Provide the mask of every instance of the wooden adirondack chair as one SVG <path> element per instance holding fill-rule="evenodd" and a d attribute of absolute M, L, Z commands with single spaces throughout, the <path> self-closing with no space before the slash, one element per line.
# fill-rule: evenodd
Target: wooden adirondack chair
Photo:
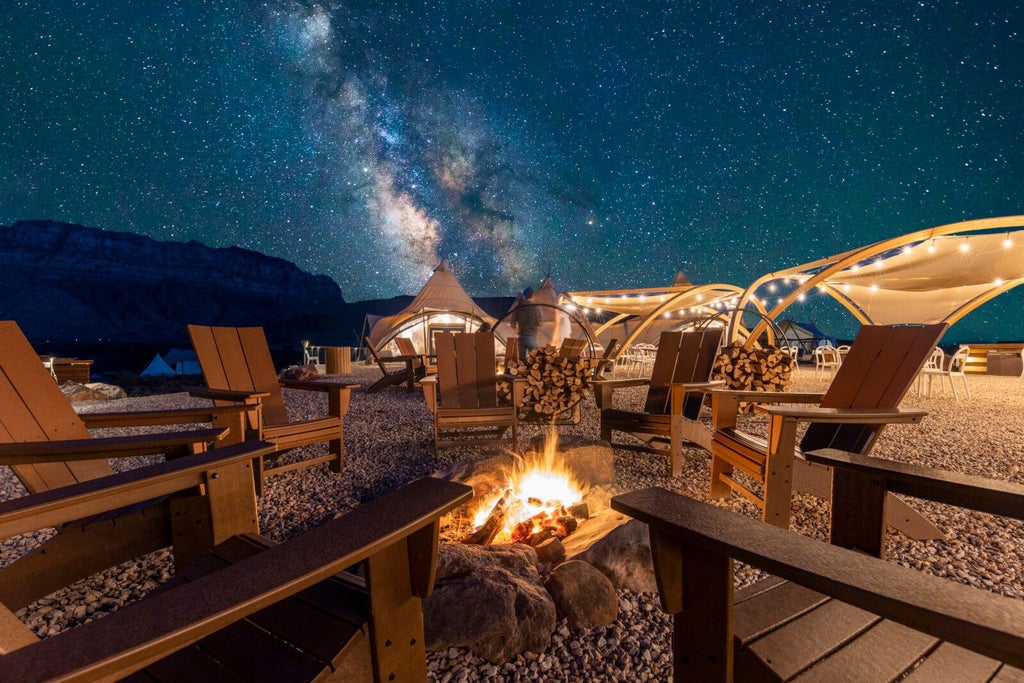
<path fill-rule="evenodd" d="M 669 455 L 672 477 L 682 473 L 682 443 L 688 442 L 710 450 L 710 433 L 698 420 L 704 396 L 700 390 L 723 384 L 709 381 L 723 332 L 720 327 L 693 332 L 662 332 L 650 378 L 594 380 L 595 400 L 601 412 L 601 437 L 615 447 Z M 644 411 L 636 412 L 612 408 L 613 393 L 617 388 L 649 385 Z M 643 441 L 644 445 L 628 442 L 613 442 L 612 437 L 615 431 L 627 433 Z"/>
<path fill-rule="evenodd" d="M 189 325 L 188 330 L 207 385 L 206 389 L 191 389 L 190 394 L 212 399 L 215 405 L 236 405 L 240 403 L 255 408 L 248 413 L 249 437 L 273 442 L 277 449 L 274 457 L 295 448 L 323 442 L 328 442 L 328 455 L 311 457 L 264 471 L 262 459 L 259 464 L 258 488 L 265 474 L 275 474 L 327 462 L 332 472 L 342 472 L 344 452 L 343 419 L 348 410 L 351 390 L 356 384 L 333 382 L 278 380 L 263 329 L 258 327 L 216 327 Z M 327 393 L 327 417 L 303 421 L 290 422 L 281 387 Z"/>
<path fill-rule="evenodd" d="M 212 444 L 226 445 L 242 439 L 244 414 L 239 408 L 215 408 L 78 415 L 59 389 L 15 321 L 0 321 L 0 465 L 9 465 L 29 493 L 42 493 L 114 473 L 107 458 L 162 454 L 169 458 L 202 453 Z M 120 561 L 170 545 L 170 510 L 166 504 L 128 510 L 60 527 L 60 533 L 41 546 L 0 570 L 0 582 L 5 592 L 16 591 L 15 604 L 51 593 L 54 583 L 77 579 L 104 568 L 112 557 Z M 94 437 L 88 429 L 213 422 L 213 428 L 113 437 Z M 175 551 L 186 561 L 194 560 L 195 550 L 208 550 L 200 544 L 191 552 L 187 546 L 196 541 L 186 529 L 179 529 L 180 540 Z"/>
<path fill-rule="evenodd" d="M 426 353 L 419 353 L 416 349 L 412 339 L 405 337 L 396 337 L 394 341 L 402 357 L 411 356 L 415 356 L 419 359 L 413 363 L 414 373 L 418 379 L 425 375 L 436 374 L 436 366 L 430 363 L 432 356 Z"/>
<path fill-rule="evenodd" d="M 921 410 L 898 410 L 898 405 L 945 330 L 946 324 L 919 326 L 863 326 L 825 394 L 809 393 L 712 390 L 713 435 L 710 498 L 724 498 L 733 489 L 762 508 L 765 522 L 788 529 L 793 487 L 828 499 L 829 495 L 829 472 L 812 467 L 796 455 L 816 448 L 838 448 L 867 455 L 885 423 L 917 423 L 927 414 Z M 890 521 L 914 537 L 934 537 L 940 535 L 937 529 L 896 498 L 890 497 Z M 769 416 L 767 438 L 761 438 L 737 428 L 740 402 L 755 402 L 755 409 Z M 747 485 L 732 475 L 736 469 L 752 478 L 754 485 Z M 810 422 L 798 446 L 796 438 L 797 424 Z M 765 404 L 814 403 L 813 407 Z"/>
<path fill-rule="evenodd" d="M 427 677 L 421 601 L 433 590 L 440 517 L 472 497 L 471 487 L 436 479 L 421 479 L 279 545 L 250 532 L 230 536 L 197 563 L 154 592 L 104 617 L 39 641 L 13 614 L 12 605 L 0 604 L 0 681 L 118 680 L 136 673 L 130 680 L 163 681 L 321 681 L 426 681 Z M 247 489 L 217 490 L 224 478 L 213 476 L 227 467 L 251 463 L 252 454 L 243 451 L 225 460 L 226 449 L 218 449 L 195 459 L 183 459 L 69 487 L 60 498 L 33 496 L 0 504 L 0 538 L 5 538 L 130 500 L 144 500 L 151 489 L 192 495 L 204 489 L 228 514 L 255 499 L 250 473 Z M 340 572 L 364 561 L 363 578 Z M 210 458 L 204 473 L 188 463 Z"/>
<path fill-rule="evenodd" d="M 674 615 L 674 680 L 725 681 L 853 680 L 874 681 L 1024 681 L 1024 602 L 881 560 L 887 491 L 1024 520 L 1024 486 L 824 449 L 806 454 L 808 458 L 832 469 L 834 482 L 830 545 L 663 489 L 647 489 L 613 497 L 612 508 L 648 523 L 662 608 Z M 772 572 L 770 577 L 734 593 L 733 560 Z"/>
<path fill-rule="evenodd" d="M 469 445 L 493 445 L 501 443 L 505 434 L 511 429 L 511 445 L 514 450 L 518 448 L 517 412 L 512 404 L 505 406 L 499 405 L 497 391 L 498 376 L 496 372 L 494 331 L 479 333 L 438 333 L 435 338 L 438 370 L 437 375 L 424 378 L 421 382 L 427 406 L 433 411 L 435 450 L 445 447 Z"/>
<path fill-rule="evenodd" d="M 426 369 L 419 354 L 413 353 L 396 356 L 384 357 L 379 356 L 370 341 L 366 338 L 365 345 L 374 361 L 382 371 L 382 378 L 366 389 L 368 393 L 375 393 L 391 386 L 395 386 L 404 383 L 407 391 L 413 391 L 417 381 L 426 375 Z M 400 369 L 394 370 L 389 367 L 401 363 Z"/>

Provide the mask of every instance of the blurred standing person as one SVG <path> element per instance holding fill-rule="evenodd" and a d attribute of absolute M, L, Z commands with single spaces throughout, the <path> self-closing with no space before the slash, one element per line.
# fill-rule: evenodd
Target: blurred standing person
<path fill-rule="evenodd" d="M 540 306 L 533 304 L 534 290 L 528 286 L 522 293 L 513 307 L 512 318 L 512 324 L 517 330 L 519 338 L 519 356 L 521 361 L 525 361 L 529 351 L 538 347 L 538 336 L 542 320 Z"/>

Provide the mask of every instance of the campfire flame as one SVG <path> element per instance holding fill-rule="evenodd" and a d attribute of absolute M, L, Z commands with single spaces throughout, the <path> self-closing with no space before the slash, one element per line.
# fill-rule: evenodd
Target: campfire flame
<path fill-rule="evenodd" d="M 583 498 L 583 489 L 565 466 L 558 449 L 556 429 L 549 429 L 543 449 L 539 454 L 531 452 L 517 459 L 511 470 L 506 473 L 508 486 L 482 503 L 475 514 L 474 527 L 477 531 L 487 524 L 503 524 L 490 538 L 491 542 L 525 542 L 535 540 L 547 530 L 549 535 L 563 537 L 576 528 L 576 519 L 586 518 L 586 513 L 575 509 Z"/>

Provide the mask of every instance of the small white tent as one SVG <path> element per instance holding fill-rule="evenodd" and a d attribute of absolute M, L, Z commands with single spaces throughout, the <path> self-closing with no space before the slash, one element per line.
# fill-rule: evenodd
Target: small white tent
<path fill-rule="evenodd" d="M 160 353 L 156 353 L 154 357 L 144 369 L 140 372 L 140 376 L 170 376 L 175 374 L 174 369 L 168 364 Z"/>
<path fill-rule="evenodd" d="M 167 363 L 173 367 L 175 374 L 182 375 L 199 375 L 202 371 L 195 351 L 191 349 L 171 349 L 164 357 Z"/>

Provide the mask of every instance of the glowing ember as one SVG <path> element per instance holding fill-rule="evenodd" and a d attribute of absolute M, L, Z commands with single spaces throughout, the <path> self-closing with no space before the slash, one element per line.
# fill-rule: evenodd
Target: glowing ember
<path fill-rule="evenodd" d="M 576 528 L 577 519 L 586 518 L 586 506 L 578 505 L 582 499 L 583 492 L 563 463 L 557 448 L 557 432 L 551 429 L 546 439 L 543 453 L 530 453 L 517 460 L 511 471 L 507 473 L 508 488 L 482 503 L 478 509 L 474 521 L 475 530 L 469 542 L 528 542 L 534 544 L 552 536 L 563 537 Z"/>

